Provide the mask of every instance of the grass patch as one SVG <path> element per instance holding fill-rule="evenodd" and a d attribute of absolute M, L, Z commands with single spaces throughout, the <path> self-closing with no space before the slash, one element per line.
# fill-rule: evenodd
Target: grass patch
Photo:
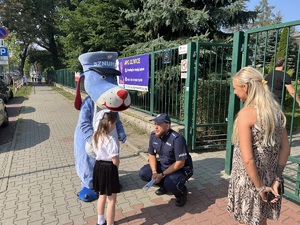
<path fill-rule="evenodd" d="M 124 122 L 123 120 L 123 125 L 126 126 L 130 126 L 134 132 L 135 133 L 139 133 L 137 134 L 143 135 L 148 134 L 146 130 L 138 126 L 137 125 L 130 122 L 126 120 Z"/>
<path fill-rule="evenodd" d="M 16 91 L 13 91 L 14 95 L 14 97 L 17 97 L 28 98 L 28 97 L 30 94 L 32 90 L 32 86 L 28 85 L 27 86 L 25 85 L 23 86 Z"/>
<path fill-rule="evenodd" d="M 74 101 L 75 95 L 67 91 L 62 88 L 54 86 L 52 86 L 52 89 L 60 94 L 66 98 L 71 101 Z"/>

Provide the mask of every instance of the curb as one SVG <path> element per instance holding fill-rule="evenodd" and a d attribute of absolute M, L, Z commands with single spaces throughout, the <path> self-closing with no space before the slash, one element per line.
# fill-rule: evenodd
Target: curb
<path fill-rule="evenodd" d="M 10 170 L 11 170 L 12 162 L 14 154 L 14 150 L 16 145 L 17 134 L 20 126 L 20 115 L 23 109 L 23 103 L 22 106 L 20 108 L 20 113 L 16 120 L 16 125 L 12 141 L 9 147 L 7 147 L 8 151 L 9 151 L 8 158 L 6 161 L 7 164 L 6 165 L 4 174 L 0 188 L 0 193 L 6 191 L 7 189 L 8 182 L 9 178 Z"/>
<path fill-rule="evenodd" d="M 127 141 L 123 144 L 126 145 L 132 149 L 134 150 L 132 151 L 134 151 L 136 155 L 141 156 L 143 158 L 144 158 L 145 161 L 148 161 L 148 157 L 147 154 L 146 154 L 142 151 L 135 147 L 130 141 L 126 140 Z"/>

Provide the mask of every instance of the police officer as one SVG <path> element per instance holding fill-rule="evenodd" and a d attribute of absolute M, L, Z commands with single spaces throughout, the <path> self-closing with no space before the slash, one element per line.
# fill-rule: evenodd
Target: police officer
<path fill-rule="evenodd" d="M 148 182 L 152 179 L 156 179 L 155 184 L 161 187 L 154 192 L 158 195 L 162 195 L 170 192 L 176 196 L 176 206 L 181 207 L 185 205 L 187 196 L 187 189 L 185 185 L 186 181 L 193 175 L 193 166 L 191 157 L 187 149 L 186 141 L 184 137 L 170 128 L 171 124 L 171 120 L 167 114 L 160 114 L 150 121 L 154 121 L 154 130 L 151 134 L 148 151 L 149 164 L 142 167 L 139 172 L 141 179 Z M 157 160 L 157 155 L 159 156 L 159 160 Z"/>

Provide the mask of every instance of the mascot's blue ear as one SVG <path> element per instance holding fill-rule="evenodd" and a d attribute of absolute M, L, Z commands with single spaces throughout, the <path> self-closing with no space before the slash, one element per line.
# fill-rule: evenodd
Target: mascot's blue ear
<path fill-rule="evenodd" d="M 84 76 L 84 73 L 83 73 L 79 75 L 81 76 L 80 77 L 78 81 L 77 86 L 74 105 L 75 109 L 80 110 L 82 102 L 81 96 L 81 92 L 80 87 L 81 81 Z"/>

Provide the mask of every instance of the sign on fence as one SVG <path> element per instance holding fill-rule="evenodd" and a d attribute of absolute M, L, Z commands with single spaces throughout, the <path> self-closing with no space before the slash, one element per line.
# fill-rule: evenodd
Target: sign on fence
<path fill-rule="evenodd" d="M 182 45 L 178 47 L 178 54 L 180 55 L 187 54 L 188 49 L 188 45 L 186 44 L 187 45 Z"/>
<path fill-rule="evenodd" d="M 171 50 L 164 50 L 163 53 L 163 61 L 165 64 L 170 63 L 171 59 Z"/>
<path fill-rule="evenodd" d="M 144 91 L 148 91 L 149 73 L 149 54 L 143 54 L 145 55 L 140 55 L 136 56 L 123 58 L 118 60 L 117 63 L 118 69 L 121 73 L 121 74 L 118 78 L 118 85 L 121 86 L 126 89 L 131 90 Z"/>

